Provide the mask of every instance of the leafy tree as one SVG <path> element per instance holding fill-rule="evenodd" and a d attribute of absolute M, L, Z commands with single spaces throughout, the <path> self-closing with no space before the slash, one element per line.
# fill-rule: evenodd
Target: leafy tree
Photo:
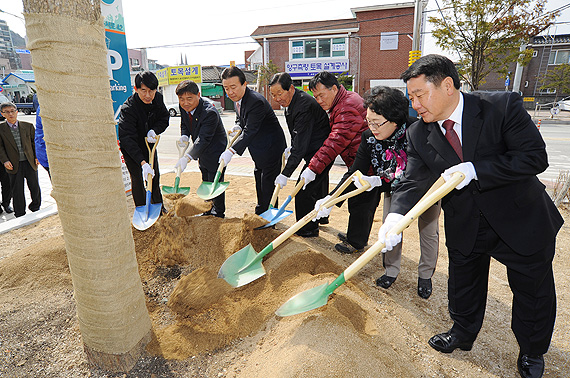
<path fill-rule="evenodd" d="M 547 73 L 540 76 L 539 80 L 544 84 L 539 88 L 543 90 L 548 89 L 556 89 L 555 96 L 555 103 L 557 100 L 559 95 L 566 94 L 570 94 L 570 64 L 567 63 L 558 65 L 553 69 L 549 70 Z"/>
<path fill-rule="evenodd" d="M 472 89 L 476 90 L 490 72 L 498 72 L 506 76 L 509 63 L 517 61 L 524 65 L 531 59 L 532 50 L 528 49 L 521 54 L 519 50 L 520 45 L 547 28 L 553 22 L 558 13 L 544 13 L 547 0 L 442 0 L 442 12 L 436 16 L 429 17 L 429 21 L 434 25 L 433 35 L 438 46 L 447 51 L 454 51 L 460 55 L 459 64 L 459 70 L 464 79 L 469 83 Z"/>
<path fill-rule="evenodd" d="M 276 73 L 280 72 L 279 67 L 270 60 L 267 64 L 259 67 L 258 72 L 258 90 L 263 92 L 266 98 L 268 97 L 267 90 L 266 86 L 268 85 L 272 78 Z"/>
<path fill-rule="evenodd" d="M 352 90 L 353 86 L 353 76 L 349 75 L 348 76 L 348 71 L 345 71 L 338 75 L 337 78 L 340 84 L 344 86 L 347 90 Z"/>

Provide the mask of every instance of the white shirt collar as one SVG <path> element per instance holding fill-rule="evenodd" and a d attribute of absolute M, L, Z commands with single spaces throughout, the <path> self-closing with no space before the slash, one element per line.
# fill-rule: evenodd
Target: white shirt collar
<path fill-rule="evenodd" d="M 454 128 L 462 145 L 462 116 L 464 105 L 464 101 L 463 94 L 464 93 L 460 92 L 460 98 L 458 104 L 454 110 L 451 114 L 448 119 L 449 119 L 455 122 Z M 444 136 L 446 132 L 443 126 L 443 122 L 446 120 L 437 121 Z"/>

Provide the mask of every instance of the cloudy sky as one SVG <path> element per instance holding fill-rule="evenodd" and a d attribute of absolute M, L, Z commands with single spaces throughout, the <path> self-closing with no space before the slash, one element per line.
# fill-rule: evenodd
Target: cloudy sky
<path fill-rule="evenodd" d="M 258 26 L 309 21 L 346 18 L 353 17 L 349 8 L 409 1 L 405 0 L 319 0 L 312 1 L 293 0 L 289 2 L 270 0 L 251 0 L 244 2 L 221 0 L 210 3 L 203 1 L 198 2 L 183 0 L 122 0 L 125 23 L 127 43 L 129 48 L 148 47 L 148 58 L 157 60 L 163 64 L 175 65 L 179 63 L 181 54 L 186 56 L 189 64 L 214 65 L 226 65 L 232 60 L 239 64 L 244 62 L 244 50 L 254 50 L 259 46 L 248 37 Z M 0 0 L 0 19 L 6 20 L 11 29 L 23 36 L 26 35 L 22 12 L 23 8 L 21 0 Z M 570 33 L 570 9 L 566 9 L 558 19 L 559 23 L 555 34 Z M 428 34 L 423 52 L 441 53 Z M 548 10 L 556 9 L 567 4 L 569 0 L 549 0 Z M 437 0 L 429 0 L 426 10 L 436 10 L 438 4 Z M 178 46 L 186 43 L 186 47 Z"/>

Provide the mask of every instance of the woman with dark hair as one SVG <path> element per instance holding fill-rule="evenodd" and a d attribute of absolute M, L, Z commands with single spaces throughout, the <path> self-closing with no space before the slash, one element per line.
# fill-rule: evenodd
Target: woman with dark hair
<path fill-rule="evenodd" d="M 347 233 L 338 233 L 341 242 L 335 245 L 335 249 L 342 253 L 350 253 L 361 252 L 367 244 L 374 218 L 375 211 L 379 204 L 381 193 L 384 193 L 383 220 L 390 211 L 391 192 L 400 180 L 406 167 L 407 159 L 406 149 L 407 145 L 406 134 L 407 126 L 416 120 L 408 118 L 408 100 L 401 91 L 390 87 L 376 86 L 365 94 L 364 105 L 367 110 L 368 129 L 362 133 L 362 139 L 353 164 L 340 182 L 342 182 L 357 170 L 367 175 L 362 178 L 371 184 L 371 188 L 357 196 L 348 200 L 352 202 Z M 421 255 L 418 267 L 418 296 L 427 299 L 431 295 L 432 289 L 431 278 L 435 270 L 438 255 L 439 229 L 438 221 L 440 210 L 439 202 L 419 217 L 419 222 Z M 396 248 L 383 254 L 383 264 L 386 273 L 376 280 L 376 284 L 384 288 L 389 288 L 399 275 L 402 249 L 400 243 Z M 332 208 L 320 210 L 317 219 L 328 215 Z M 316 210 L 328 197 L 328 196 L 316 202 Z M 360 187 L 360 182 L 355 178 L 355 186 Z"/>

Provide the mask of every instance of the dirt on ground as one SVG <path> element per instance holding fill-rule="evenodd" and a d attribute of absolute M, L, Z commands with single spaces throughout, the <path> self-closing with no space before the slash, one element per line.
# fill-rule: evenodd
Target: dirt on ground
<path fill-rule="evenodd" d="M 199 215 L 211 206 L 197 197 L 195 191 L 200 183 L 199 173 L 183 173 L 180 186 L 192 188 L 189 196 L 165 195 L 165 205 L 170 211 L 145 232 L 133 230 L 137 260 L 153 328 L 152 339 L 136 366 L 129 373 L 110 373 L 89 365 L 83 350 L 61 225 L 57 215 L 0 236 L 0 377 L 149 377 L 238 377 L 242 378 L 293 377 L 487 377 L 516 378 L 518 346 L 510 328 L 512 298 L 504 267 L 494 260 L 491 265 L 486 321 L 472 350 L 441 354 L 429 347 L 427 341 L 433 334 L 448 330 L 451 324 L 447 308 L 447 257 L 442 216 L 440 224 L 440 256 L 433 279 L 434 293 L 427 301 L 417 295 L 417 267 L 419 248 L 417 225 L 413 224 L 405 231 L 401 272 L 395 283 L 387 290 L 376 287 L 374 282 L 383 272 L 381 256 L 377 256 L 356 275 L 332 294 L 325 306 L 295 316 L 279 317 L 274 312 L 295 294 L 333 280 L 361 254 L 343 255 L 334 250 L 338 232 L 345 232 L 348 218 L 346 204 L 332 211 L 329 225 L 320 225 L 320 237 L 304 239 L 294 235 L 264 258 L 265 276 L 235 289 L 218 277 L 218 269 L 228 257 L 243 248 L 260 251 L 295 222 L 293 214 L 272 228 L 254 230 L 267 222 L 253 214 L 255 203 L 255 186 L 251 177 L 227 176 L 226 219 Z M 547 377 L 570 377 L 570 255 L 570 212 L 565 204 L 561 210 L 566 222 L 558 235 L 554 269 L 558 299 L 556 326 L 549 352 L 545 356 Z M 382 209 L 380 205 L 370 237 L 369 245 L 376 241 Z M 282 199 L 295 186 L 291 183 L 282 190 Z M 162 175 L 162 183 L 172 182 L 174 175 Z M 129 211 L 133 211 L 132 199 L 128 196 Z"/>

